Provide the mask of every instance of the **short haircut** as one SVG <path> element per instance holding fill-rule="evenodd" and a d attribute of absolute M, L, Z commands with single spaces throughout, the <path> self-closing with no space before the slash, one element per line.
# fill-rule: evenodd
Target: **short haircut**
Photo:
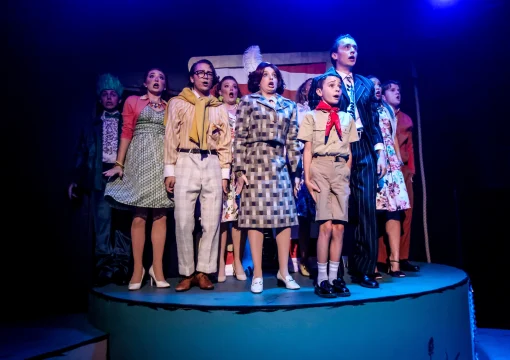
<path fill-rule="evenodd" d="M 325 81 L 327 78 L 328 77 L 336 77 L 340 79 L 340 84 L 342 83 L 342 79 L 340 75 L 339 74 L 335 72 L 336 73 L 327 73 L 322 75 L 318 77 L 316 89 L 322 89 Z"/>
<path fill-rule="evenodd" d="M 384 95 L 386 91 L 390 89 L 391 85 L 397 85 L 399 88 L 400 91 L 401 87 L 401 86 L 399 81 L 393 80 L 387 80 L 389 81 L 385 81 L 381 86 L 381 91 L 382 95 Z"/>
<path fill-rule="evenodd" d="M 336 60 L 334 58 L 333 60 L 332 54 L 337 52 L 341 40 L 347 38 L 351 39 L 355 41 L 355 39 L 349 34 L 343 34 L 338 37 L 337 37 L 330 50 L 330 58 L 333 66 L 337 65 L 336 64 Z"/>
<path fill-rule="evenodd" d="M 194 63 L 191 67 L 189 71 L 188 78 L 188 87 L 192 89 L 193 89 L 194 85 L 189 78 L 193 77 L 195 73 L 197 65 L 202 63 L 206 64 L 210 66 L 213 73 L 213 76 L 211 90 L 217 84 L 219 80 L 215 69 L 211 61 L 210 61 L 206 59 L 201 59 Z"/>

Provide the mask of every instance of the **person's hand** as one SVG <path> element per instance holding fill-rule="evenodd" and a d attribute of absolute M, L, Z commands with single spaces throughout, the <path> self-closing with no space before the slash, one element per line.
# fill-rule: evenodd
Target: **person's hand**
<path fill-rule="evenodd" d="M 386 165 L 386 160 L 385 156 L 381 151 L 377 161 L 377 170 L 378 178 L 380 179 L 385 175 L 387 170 Z"/>
<path fill-rule="evenodd" d="M 312 181 L 305 181 L 305 184 L 308 190 L 314 201 L 315 202 L 317 202 L 316 197 L 316 193 L 320 193 L 321 192 L 318 186 Z"/>
<path fill-rule="evenodd" d="M 165 187 L 168 193 L 173 193 L 175 185 L 176 178 L 174 177 L 176 176 L 170 176 L 165 178 Z"/>
<path fill-rule="evenodd" d="M 68 195 L 70 200 L 76 199 L 78 197 L 75 193 L 74 190 L 77 186 L 77 184 L 75 183 L 71 183 L 68 189 Z"/>
<path fill-rule="evenodd" d="M 228 194 L 229 191 L 228 186 L 229 180 L 225 179 L 222 179 L 222 184 L 223 192 L 224 194 Z"/>
<path fill-rule="evenodd" d="M 244 187 L 245 186 L 249 186 L 249 184 L 247 178 L 245 174 L 244 173 L 241 177 L 237 177 L 236 182 L 236 194 L 239 195 L 240 195 Z"/>
<path fill-rule="evenodd" d="M 120 166 L 116 165 L 111 169 L 104 172 L 103 173 L 104 176 L 109 177 L 109 178 L 114 176 L 117 175 L 121 178 L 123 177 L 123 168 Z"/>
<path fill-rule="evenodd" d="M 302 184 L 301 178 L 297 177 L 294 180 L 294 195 L 297 199 L 298 193 L 300 191 Z"/>

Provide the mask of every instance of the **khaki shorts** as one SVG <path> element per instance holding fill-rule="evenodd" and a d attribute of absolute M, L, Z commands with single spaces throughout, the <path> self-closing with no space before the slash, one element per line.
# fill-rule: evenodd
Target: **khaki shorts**
<path fill-rule="evenodd" d="M 313 193 L 316 198 L 316 221 L 337 220 L 344 221 L 348 221 L 348 203 L 350 191 L 349 182 L 350 184 L 350 168 L 347 167 L 345 160 L 335 162 L 334 157 L 317 157 L 312 159 L 311 168 L 311 181 L 315 183 L 321 191 Z"/>

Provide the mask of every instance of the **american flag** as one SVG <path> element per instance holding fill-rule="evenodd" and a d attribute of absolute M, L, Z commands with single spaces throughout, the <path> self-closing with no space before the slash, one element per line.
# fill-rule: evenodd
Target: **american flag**
<path fill-rule="evenodd" d="M 329 52 L 295 52 L 293 53 L 262 53 L 262 60 L 276 65 L 281 70 L 286 87 L 283 96 L 293 101 L 296 99 L 296 92 L 300 85 L 308 79 L 323 74 L 326 70 L 329 64 L 330 58 Z M 205 58 L 211 61 L 214 65 L 220 78 L 229 75 L 234 77 L 238 82 L 243 95 L 249 94 L 247 86 L 248 76 L 243 66 L 243 55 L 224 55 L 220 56 L 193 57 L 188 60 L 188 70 L 194 62 Z"/>

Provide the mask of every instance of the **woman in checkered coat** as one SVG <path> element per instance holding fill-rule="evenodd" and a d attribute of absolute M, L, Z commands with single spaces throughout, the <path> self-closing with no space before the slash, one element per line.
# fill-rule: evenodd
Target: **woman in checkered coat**
<path fill-rule="evenodd" d="M 277 276 L 280 284 L 284 284 L 289 289 L 299 289 L 299 286 L 288 273 L 288 261 L 291 235 L 290 227 L 298 224 L 297 214 L 288 163 L 293 174 L 296 172 L 301 155 L 301 146 L 297 139 L 298 126 L 296 116 L 296 104 L 280 95 L 283 91 L 285 85 L 280 72 L 275 65 L 263 62 L 249 75 L 248 87 L 252 94 L 243 97 L 238 107 L 236 118 L 234 152 L 234 169 L 237 179 L 237 193 L 241 193 L 241 202 L 238 220 L 239 227 L 247 229 L 254 267 L 251 289 L 252 293 L 259 293 L 263 291 L 262 269 L 261 265 L 262 261 L 263 229 L 276 229 L 276 238 L 278 250 L 279 270 Z"/>

